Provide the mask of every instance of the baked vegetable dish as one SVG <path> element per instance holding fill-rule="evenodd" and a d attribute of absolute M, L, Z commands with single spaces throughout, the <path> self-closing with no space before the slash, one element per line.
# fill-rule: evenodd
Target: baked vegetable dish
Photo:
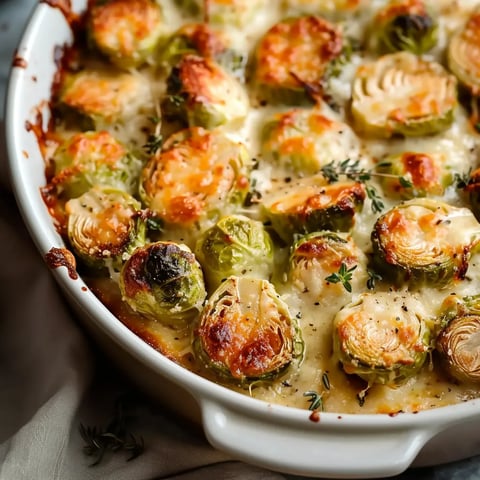
<path fill-rule="evenodd" d="M 41 194 L 83 280 L 119 320 L 157 351 L 186 368 L 224 386 L 268 402 L 305 409 L 344 413 L 386 413 L 413 412 L 458 403 L 480 396 L 480 1 L 406 0 L 162 0 L 96 0 L 72 24 L 75 42 L 64 50 L 52 92 L 50 128 L 42 137 L 47 179 Z"/>

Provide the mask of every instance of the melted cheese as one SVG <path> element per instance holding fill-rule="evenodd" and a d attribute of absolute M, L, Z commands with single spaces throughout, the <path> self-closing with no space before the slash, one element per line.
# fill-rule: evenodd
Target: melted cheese
<path fill-rule="evenodd" d="M 277 281 L 278 289 L 292 316 L 297 318 L 305 346 L 303 354 L 277 381 L 252 385 L 250 389 L 228 386 L 243 393 L 269 402 L 308 409 L 309 403 L 303 393 L 313 390 L 322 393 L 324 408 L 329 411 L 359 413 L 394 413 L 400 411 L 416 411 L 460 402 L 480 395 L 480 390 L 461 384 L 453 384 L 432 356 L 418 374 L 396 388 L 375 384 L 369 389 L 364 404 L 359 404 L 357 396 L 365 385 L 341 370 L 332 354 L 333 321 L 342 305 L 368 291 L 363 271 L 362 282 L 356 282 L 351 297 L 341 299 L 335 294 L 322 296 L 321 302 L 309 292 L 288 281 Z M 463 173 L 476 164 L 479 141 L 470 126 L 466 111 L 459 107 L 456 112 L 453 127 L 437 135 L 418 138 L 362 139 L 351 147 L 341 142 L 330 153 L 335 156 L 350 153 L 353 159 L 360 159 L 362 168 L 372 168 L 389 154 L 410 151 L 441 154 L 447 168 L 452 172 Z M 361 7 L 339 24 L 341 34 L 361 41 L 371 26 L 371 20 L 377 10 L 386 4 L 386 0 L 373 0 L 369 2 L 344 1 L 318 2 L 306 0 L 300 2 L 282 2 L 256 7 L 254 17 L 242 26 L 231 24 L 224 30 L 228 43 L 250 58 L 265 32 L 301 4 L 301 8 L 324 7 L 331 12 L 332 6 L 349 9 L 359 3 Z M 195 358 L 191 343 L 191 329 L 174 329 L 132 313 L 121 300 L 116 283 L 112 279 L 90 278 L 89 282 L 100 298 L 120 320 L 151 345 L 183 366 L 216 382 L 223 381 Z M 259 160 L 258 167 L 252 173 L 252 180 L 262 197 L 283 186 L 287 189 L 291 173 L 284 168 L 266 161 L 261 154 L 260 132 L 265 122 L 275 114 L 283 114 L 286 109 L 280 105 L 260 106 L 251 90 L 247 90 L 251 106 L 241 127 L 228 125 L 218 128 L 227 136 L 246 145 L 251 157 Z M 330 79 L 327 89 L 335 109 L 323 103 L 318 108 L 331 120 L 349 123 L 349 104 L 355 72 L 377 57 L 373 52 L 355 52 L 338 76 Z M 476 252 L 470 260 L 466 279 L 442 288 L 423 288 L 415 291 L 415 304 L 422 316 L 433 317 L 438 314 L 438 307 L 448 294 L 471 295 L 480 291 L 480 257 Z M 478 0 L 451 1 L 428 2 L 432 8 L 441 14 L 438 46 L 424 57 L 441 62 L 448 41 L 454 31 L 463 24 Z M 149 82 L 148 94 L 110 98 L 101 96 L 107 113 L 121 101 L 129 118 L 130 108 L 136 118 L 145 118 L 137 113 L 140 104 L 152 106 L 151 97 L 160 98 L 164 91 L 164 77 L 146 67 L 141 73 L 142 80 Z M 378 214 L 372 211 L 371 201 L 367 198 L 361 212 L 355 213 L 355 227 L 352 233 L 353 243 L 367 255 L 371 253 L 370 235 Z M 459 215 L 451 218 L 457 228 L 449 230 L 449 242 L 462 243 L 478 230 L 478 224 L 461 210 Z M 196 14 L 189 16 L 172 0 L 163 2 L 165 21 L 172 35 L 182 24 L 200 20 Z M 128 121 L 115 130 L 115 135 L 129 145 L 139 135 L 141 122 Z M 198 235 L 197 231 L 170 228 L 163 233 L 166 239 L 184 241 L 192 247 Z M 465 200 L 454 187 L 448 187 L 442 198 L 449 203 L 463 208 Z M 387 294 L 381 297 L 383 301 L 373 306 L 380 319 L 392 306 Z M 277 252 L 278 265 L 284 265 L 289 251 L 287 246 Z M 171 169 L 172 185 L 182 181 L 182 171 Z M 287 81 L 283 62 L 275 73 L 281 81 Z M 384 196 L 385 211 L 395 205 L 398 200 Z M 377 282 L 377 292 L 388 292 L 391 287 L 388 283 Z M 309 66 L 300 62 L 301 75 L 313 74 Z M 369 184 L 382 194 L 380 184 L 374 176 Z M 242 212 L 254 217 L 261 216 L 256 208 Z M 403 108 L 403 98 L 395 98 L 395 108 Z M 419 84 L 416 93 L 428 96 L 435 92 L 425 92 Z M 423 101 L 414 107 L 423 112 L 428 105 Z M 327 390 L 322 379 L 327 373 L 331 387 Z M 206 182 L 216 172 L 204 171 Z M 378 97 L 376 109 L 381 110 L 382 97 Z M 188 176 L 187 187 L 191 187 L 193 180 Z M 273 72 L 259 70 L 266 77 Z M 416 110 L 410 105 L 407 113 Z M 285 51 L 280 59 L 287 59 Z M 216 21 L 217 28 L 224 24 Z M 284 279 L 281 270 L 278 277 Z"/>

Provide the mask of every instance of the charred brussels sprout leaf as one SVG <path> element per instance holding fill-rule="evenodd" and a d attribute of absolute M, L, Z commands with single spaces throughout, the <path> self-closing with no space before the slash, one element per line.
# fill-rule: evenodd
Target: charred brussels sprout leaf
<path fill-rule="evenodd" d="M 436 45 L 438 36 L 438 25 L 436 21 L 427 9 L 423 1 L 419 0 L 414 1 L 408 0 L 393 0 L 377 14 L 374 20 L 373 28 L 378 38 L 379 45 L 380 49 L 387 52 L 406 51 L 419 55 L 428 52 Z"/>
<path fill-rule="evenodd" d="M 144 63 L 155 51 L 166 30 L 160 5 L 152 0 L 110 0 L 102 2 L 97 2 L 89 11 L 87 30 L 88 37 L 92 45 L 109 58 L 112 63 L 124 68 L 136 67 Z"/>
<path fill-rule="evenodd" d="M 262 223 L 241 215 L 231 215 L 221 219 L 213 226 L 204 232 L 197 242 L 195 250 L 196 255 L 203 267 L 209 288 L 213 290 L 218 287 L 222 280 L 233 275 L 244 275 L 261 278 L 269 278 L 273 270 L 273 243 Z"/>
<path fill-rule="evenodd" d="M 287 306 L 279 296 L 270 282 L 255 278 L 232 276 L 222 283 L 209 299 L 205 306 L 195 333 L 195 348 L 198 355 L 208 368 L 212 369 L 225 379 L 243 383 L 259 379 L 267 380 L 275 378 L 290 365 L 296 354 L 299 341 L 295 325 Z"/>
<path fill-rule="evenodd" d="M 353 228 L 355 221 L 355 214 L 362 208 L 366 195 L 365 185 L 357 182 L 349 181 L 327 184 L 322 176 L 314 176 L 289 182 L 285 187 L 272 192 L 264 200 L 263 207 L 266 217 L 270 220 L 275 231 L 288 244 L 296 233 L 301 234 L 324 230 L 347 232 Z"/>
<path fill-rule="evenodd" d="M 480 95 L 480 10 L 478 7 L 471 15 L 464 27 L 459 29 L 452 37 L 449 43 L 447 53 L 448 66 L 461 83 L 475 96 Z"/>
<path fill-rule="evenodd" d="M 202 269 L 194 255 L 187 246 L 170 242 L 162 241 L 148 244 L 135 250 L 123 267 L 121 271 L 119 284 L 124 301 L 135 311 L 149 318 L 174 327 L 182 327 L 194 318 L 200 311 L 206 296 Z"/>
<path fill-rule="evenodd" d="M 479 242 L 480 226 L 469 209 L 451 206 L 445 203 L 431 199 L 415 199 L 397 205 L 380 217 L 375 224 L 372 235 L 374 257 L 377 267 L 392 281 L 399 284 L 406 282 L 413 286 L 425 285 L 434 286 L 443 286 L 456 279 L 464 279 L 468 266 L 468 261 L 472 250 Z"/>
<path fill-rule="evenodd" d="M 337 302 L 342 302 L 348 293 L 359 291 L 363 288 L 367 280 L 366 267 L 366 258 L 364 254 L 355 244 L 352 238 L 348 234 L 325 231 L 308 234 L 299 238 L 292 246 L 290 254 L 288 274 L 288 281 L 301 292 L 311 297 L 315 301 L 330 303 L 332 297 L 335 297 Z M 349 273 L 348 283 L 336 282 L 328 279 L 343 269 Z"/>
<path fill-rule="evenodd" d="M 167 95 L 162 103 L 162 111 L 165 117 L 182 121 L 191 126 L 200 126 L 208 129 L 212 129 L 218 126 L 238 122 L 244 119 L 248 112 L 249 106 L 249 100 L 245 90 L 238 80 L 222 68 L 210 58 L 201 57 L 194 55 L 185 55 L 172 70 L 167 80 Z"/>
<path fill-rule="evenodd" d="M 321 91 L 321 85 L 329 63 L 342 54 L 343 40 L 340 30 L 323 18 L 316 16 L 303 16 L 284 20 L 271 27 L 261 39 L 257 48 L 255 60 L 256 64 L 254 81 L 259 90 L 260 97 L 272 102 L 287 104 L 307 103 L 310 99 L 310 91 Z"/>
<path fill-rule="evenodd" d="M 436 349 L 440 355 L 444 368 L 453 378 L 461 382 L 480 383 L 480 295 L 468 297 L 460 298 L 456 296 L 448 296 L 442 305 L 443 311 L 440 322 L 445 325 L 436 339 Z"/>
<path fill-rule="evenodd" d="M 118 270 L 129 255 L 135 248 L 145 243 L 146 221 L 140 211 L 140 203 L 126 192 L 112 188 L 96 186 L 77 198 L 69 200 L 65 207 L 68 218 L 67 228 L 68 238 L 74 250 L 87 266 L 96 268 L 108 266 Z"/>
<path fill-rule="evenodd" d="M 447 168 L 444 154 L 432 154 L 428 153 L 408 151 L 388 156 L 378 165 L 376 172 L 382 174 L 379 179 L 385 194 L 392 198 L 411 199 L 416 197 L 437 196 L 443 195 L 447 186 L 452 183 L 453 179 L 451 172 Z"/>
<path fill-rule="evenodd" d="M 452 124 L 457 103 L 456 79 L 451 75 L 438 63 L 421 59 L 412 53 L 400 52 L 386 55 L 359 67 L 355 75 L 352 88 L 352 103 L 351 108 L 355 128 L 365 135 L 388 138 L 394 135 L 411 136 L 421 136 L 433 134 L 443 131 Z"/>
<path fill-rule="evenodd" d="M 416 374 L 424 363 L 430 348 L 431 329 L 434 323 L 427 315 L 425 306 L 413 295 L 388 292 L 379 292 L 375 293 L 363 293 L 358 299 L 342 308 L 334 318 L 334 356 L 342 365 L 346 374 L 356 374 L 371 384 L 377 383 L 394 386 Z"/>
<path fill-rule="evenodd" d="M 138 186 L 138 178 L 143 162 L 129 153 L 124 145 L 115 139 L 112 135 L 105 131 L 95 132 L 91 131 L 76 134 L 64 141 L 57 149 L 54 154 L 55 174 L 49 184 L 56 189 L 59 195 L 68 198 L 78 197 L 95 185 L 103 185 L 124 190 L 131 194 L 136 193 Z"/>
<path fill-rule="evenodd" d="M 160 218 L 168 225 L 183 226 L 191 226 L 196 222 L 215 223 L 222 214 L 233 213 L 243 202 L 249 188 L 250 159 L 244 145 L 231 140 L 218 131 L 208 131 L 198 127 L 180 131 L 169 137 L 161 149 L 149 161 L 142 171 L 140 182 L 140 195 L 144 203 Z"/>

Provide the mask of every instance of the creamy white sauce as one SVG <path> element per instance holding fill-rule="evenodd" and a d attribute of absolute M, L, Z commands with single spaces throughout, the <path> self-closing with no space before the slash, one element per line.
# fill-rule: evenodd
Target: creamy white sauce
<path fill-rule="evenodd" d="M 328 411 L 356 413 L 414 411 L 458 402 L 480 394 L 469 387 L 456 386 L 448 382 L 440 369 L 428 362 L 419 375 L 397 388 L 375 385 L 370 389 L 363 405 L 358 402 L 357 395 L 362 389 L 362 384 L 346 376 L 332 358 L 332 322 L 339 308 L 366 290 L 366 282 L 356 283 L 352 294 L 337 290 L 316 300 L 308 293 L 303 293 L 288 283 L 276 285 L 293 316 L 298 317 L 305 345 L 304 356 L 299 365 L 295 364 L 279 380 L 267 385 L 257 383 L 248 390 L 238 389 L 245 394 L 271 402 L 308 409 L 308 399 L 303 393 L 310 391 L 322 392 L 324 407 Z M 459 108 L 454 126 L 444 133 L 432 137 L 384 140 L 361 140 L 361 155 L 356 154 L 365 168 L 370 168 L 388 154 L 404 151 L 438 152 L 444 154 L 451 172 L 463 173 L 478 162 L 479 136 L 466 134 L 469 129 L 465 112 Z M 277 111 L 285 111 L 289 107 L 273 106 L 255 108 L 255 99 L 251 98 L 251 109 L 242 128 L 226 129 L 227 135 L 247 145 L 252 158 L 258 158 L 260 167 L 251 174 L 257 190 L 264 194 L 282 182 L 287 173 L 263 161 L 260 154 L 259 135 L 263 122 Z M 265 2 L 251 21 L 242 27 L 230 26 L 225 30 L 231 39 L 231 44 L 251 58 L 255 46 L 262 34 L 282 17 L 280 2 Z M 480 257 L 476 254 L 471 258 L 467 279 L 443 289 L 426 288 L 416 292 L 425 314 L 435 316 L 443 299 L 452 291 L 463 296 L 480 292 Z M 436 59 L 440 58 L 451 33 L 465 21 L 468 12 L 480 2 L 467 0 L 459 2 L 440 0 L 431 3 L 433 9 L 441 13 L 439 45 L 430 56 Z M 356 53 L 339 77 L 330 82 L 330 89 L 334 100 L 340 107 L 339 113 L 322 104 L 323 112 L 332 118 L 348 121 L 348 104 L 351 94 L 351 82 L 357 68 L 369 58 Z M 191 363 L 191 359 L 188 335 L 179 335 L 162 326 L 149 323 L 146 328 L 163 338 L 163 342 L 178 360 L 189 368 L 215 380 L 210 373 Z M 362 213 L 358 214 L 352 235 L 357 245 L 365 252 L 371 252 L 370 235 L 378 214 L 372 212 L 370 200 L 366 200 Z M 346 36 L 362 40 L 374 11 L 387 2 L 378 0 L 371 2 L 354 20 L 342 23 Z M 172 1 L 162 2 L 168 27 L 171 34 L 182 24 L 196 19 L 185 18 Z M 162 78 L 154 75 L 147 69 L 144 73 L 151 78 L 154 94 L 161 92 Z M 462 200 L 454 188 L 449 188 L 444 197 L 450 203 L 462 205 Z M 193 243 L 197 232 L 191 232 L 191 236 L 181 241 Z M 327 372 L 331 389 L 325 388 L 324 377 Z M 389 290 L 389 284 L 378 284 L 378 290 Z M 394 201 L 384 199 L 386 209 L 394 205 Z M 175 238 L 178 232 L 170 232 L 169 238 Z M 381 191 L 374 178 L 371 182 Z M 256 211 L 249 211 L 253 217 Z"/>

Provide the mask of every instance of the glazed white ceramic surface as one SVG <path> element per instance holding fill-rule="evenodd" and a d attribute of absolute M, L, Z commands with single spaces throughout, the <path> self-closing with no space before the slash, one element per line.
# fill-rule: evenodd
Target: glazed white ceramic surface
<path fill-rule="evenodd" d="M 311 412 L 268 404 L 234 392 L 199 377 L 168 360 L 132 333 L 101 304 L 81 279 L 71 279 L 65 267 L 51 271 L 68 298 L 96 339 L 142 387 L 185 416 L 199 421 L 212 445 L 231 454 L 238 459 L 283 472 L 325 478 L 367 478 L 391 476 L 400 473 L 412 465 L 432 465 L 468 457 L 480 453 L 480 401 L 475 401 L 414 414 L 384 415 L 340 415 L 322 412 L 316 422 L 309 417 Z M 40 187 L 45 184 L 44 166 L 35 135 L 25 127 L 28 120 L 34 122 L 39 110 L 47 121 L 52 78 L 55 72 L 54 49 L 72 40 L 72 35 L 61 11 L 42 3 L 36 8 L 16 54 L 26 62 L 23 66 L 13 67 L 8 88 L 5 120 L 11 178 L 17 200 L 25 222 L 42 256 L 53 247 L 63 246 L 40 195 Z M 79 11 L 85 8 L 86 0 L 73 1 L 74 10 Z"/>

